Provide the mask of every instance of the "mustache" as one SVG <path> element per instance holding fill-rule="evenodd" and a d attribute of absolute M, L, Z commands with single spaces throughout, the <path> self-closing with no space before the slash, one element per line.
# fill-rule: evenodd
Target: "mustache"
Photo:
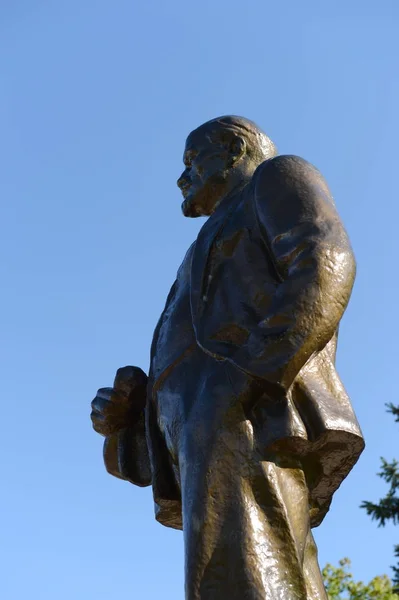
<path fill-rule="evenodd" d="M 216 191 L 217 187 L 225 183 L 229 175 L 229 169 L 223 169 L 223 170 L 210 174 L 208 178 L 204 182 L 203 187 L 208 187 L 211 189 Z M 178 186 L 181 191 L 182 195 L 186 198 L 193 186 L 193 181 L 190 179 L 184 179 L 183 181 L 179 179 Z M 198 185 L 199 189 L 201 189 Z"/>
<path fill-rule="evenodd" d="M 226 181 L 229 175 L 229 170 L 223 170 L 213 175 L 200 187 L 196 186 L 196 193 L 192 194 L 188 193 L 194 188 L 191 184 L 184 185 L 182 191 L 184 199 L 181 205 L 181 209 L 184 216 L 193 218 L 203 216 L 208 216 L 212 214 L 223 198 L 226 187 Z"/>

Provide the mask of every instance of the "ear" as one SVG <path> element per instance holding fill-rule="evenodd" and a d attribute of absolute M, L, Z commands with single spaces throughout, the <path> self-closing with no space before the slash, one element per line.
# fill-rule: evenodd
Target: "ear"
<path fill-rule="evenodd" d="M 237 162 L 246 154 L 246 143 L 243 138 L 238 136 L 234 136 L 231 141 L 229 150 L 230 158 L 229 162 L 231 162 L 229 166 L 233 166 Z"/>

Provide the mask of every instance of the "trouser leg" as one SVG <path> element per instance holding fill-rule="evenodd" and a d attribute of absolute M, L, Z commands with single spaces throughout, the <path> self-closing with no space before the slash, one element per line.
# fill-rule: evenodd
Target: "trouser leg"
<path fill-rule="evenodd" d="M 307 593 L 308 600 L 328 600 L 323 581 L 322 576 L 318 562 L 317 548 L 311 531 L 309 531 L 305 549 L 304 564 L 304 569 Z"/>
<path fill-rule="evenodd" d="M 321 600 L 325 598 L 316 556 L 310 535 L 308 491 L 304 475 L 299 463 L 280 455 L 266 456 L 258 450 L 251 422 L 247 419 L 240 393 L 232 390 L 223 366 L 208 358 L 198 366 L 191 363 L 169 380 L 163 391 L 161 421 L 171 455 L 179 470 L 184 524 L 186 600 Z M 188 384 L 183 393 L 178 389 L 182 379 Z"/>
<path fill-rule="evenodd" d="M 308 598 L 303 564 L 309 531 L 308 492 L 303 472 L 298 465 L 280 466 L 280 456 L 271 461 L 261 461 L 254 446 L 251 423 L 246 420 L 239 406 L 230 406 L 223 412 L 221 398 L 210 398 L 208 405 L 213 407 L 213 414 L 202 420 L 195 418 L 182 433 L 185 439 L 180 456 L 180 467 L 184 521 L 186 600 L 304 600 Z"/>

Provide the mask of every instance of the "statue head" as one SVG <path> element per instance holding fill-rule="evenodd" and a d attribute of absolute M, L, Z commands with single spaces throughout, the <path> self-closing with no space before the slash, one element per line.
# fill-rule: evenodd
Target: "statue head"
<path fill-rule="evenodd" d="M 185 169 L 177 183 L 183 194 L 184 198 L 182 205 L 183 214 L 188 217 L 208 216 L 212 214 L 221 200 L 236 189 L 241 188 L 248 183 L 257 167 L 264 161 L 275 156 L 277 152 L 276 148 L 268 136 L 253 122 L 245 118 L 234 116 L 223 116 L 206 122 L 189 134 L 186 143 L 183 160 L 185 165 Z"/>

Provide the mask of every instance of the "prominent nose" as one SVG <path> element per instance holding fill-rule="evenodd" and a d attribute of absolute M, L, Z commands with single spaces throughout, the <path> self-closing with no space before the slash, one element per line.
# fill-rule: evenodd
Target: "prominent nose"
<path fill-rule="evenodd" d="M 190 182 L 187 171 L 186 169 L 181 175 L 177 181 L 177 183 L 178 187 L 182 190 L 187 187 L 189 186 Z"/>

